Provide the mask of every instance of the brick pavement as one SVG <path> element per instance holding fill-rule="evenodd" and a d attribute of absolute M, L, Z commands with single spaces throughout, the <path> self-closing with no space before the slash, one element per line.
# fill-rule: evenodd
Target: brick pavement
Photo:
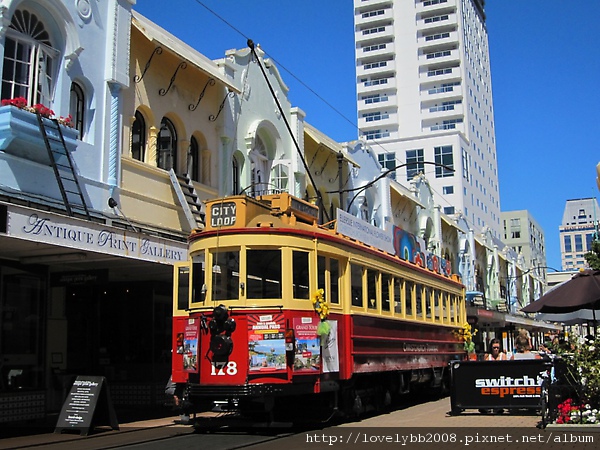
<path fill-rule="evenodd" d="M 526 410 L 520 410 L 509 413 L 508 410 L 502 414 L 482 414 L 475 410 L 467 410 L 456 416 L 447 415 L 450 410 L 450 397 L 431 401 L 362 420 L 360 424 L 354 423 L 345 424 L 341 426 L 390 427 L 511 427 L 530 427 L 535 429 L 540 419 L 534 412 Z"/>

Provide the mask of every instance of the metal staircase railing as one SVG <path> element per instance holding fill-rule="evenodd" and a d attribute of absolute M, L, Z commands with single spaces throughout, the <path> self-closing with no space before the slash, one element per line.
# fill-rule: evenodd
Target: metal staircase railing
<path fill-rule="evenodd" d="M 198 196 L 191 180 L 188 176 L 178 176 L 172 168 L 169 172 L 170 179 L 178 199 L 181 205 L 191 230 L 205 227 L 205 213 L 203 205 Z"/>

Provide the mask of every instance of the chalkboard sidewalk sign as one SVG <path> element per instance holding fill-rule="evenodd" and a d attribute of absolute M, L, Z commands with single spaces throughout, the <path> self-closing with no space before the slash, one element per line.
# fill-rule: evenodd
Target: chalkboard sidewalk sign
<path fill-rule="evenodd" d="M 109 393 L 108 385 L 105 378 L 101 376 L 77 376 L 64 403 L 55 428 L 55 433 L 70 432 L 77 432 L 86 437 L 95 426 L 104 425 L 108 425 L 114 430 L 118 430 L 119 428 L 114 409 Z"/>

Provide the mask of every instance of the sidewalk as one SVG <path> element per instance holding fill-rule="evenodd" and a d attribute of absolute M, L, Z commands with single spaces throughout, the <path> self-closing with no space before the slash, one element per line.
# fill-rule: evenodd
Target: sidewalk
<path fill-rule="evenodd" d="M 180 424 L 179 415 L 120 424 L 118 431 L 111 430 L 110 427 L 97 427 L 87 436 L 69 433 L 55 434 L 50 426 L 44 433 L 0 439 L 0 450 L 43 447 L 50 449 L 65 449 L 73 450 L 86 449 L 97 449 L 113 446 L 146 442 L 195 432 L 192 426 Z M 531 411 L 523 410 L 498 415 L 488 414 L 481 414 L 476 410 L 467 410 L 456 416 L 447 415 L 450 409 L 450 398 L 446 398 L 425 402 L 417 405 L 409 404 L 403 408 L 352 422 L 348 422 L 338 426 L 343 428 L 350 427 L 370 427 L 417 428 L 421 427 L 452 428 L 528 428 L 535 431 L 540 418 Z"/>
<path fill-rule="evenodd" d="M 534 411 L 525 410 L 507 411 L 501 414 L 481 414 L 477 409 L 468 409 L 458 415 L 449 415 L 450 407 L 450 398 L 446 397 L 397 410 L 392 412 L 363 420 L 359 425 L 363 427 L 436 427 L 450 428 L 461 427 L 481 427 L 492 428 L 496 427 L 519 428 L 529 428 L 536 429 L 536 425 L 540 422 L 540 416 L 536 415 Z M 347 427 L 358 426 L 355 423 L 341 425 Z"/>
<path fill-rule="evenodd" d="M 169 428 L 169 431 L 161 430 L 161 437 L 167 437 L 173 435 L 192 433 L 194 429 L 189 425 L 181 425 L 178 416 L 151 419 L 134 422 L 119 424 L 119 430 L 113 430 L 109 427 L 95 427 L 86 437 L 76 433 L 54 433 L 50 427 L 45 427 L 44 432 L 40 433 L 40 428 L 36 429 L 36 434 L 15 436 L 4 438 L 0 435 L 0 450 L 56 446 L 57 449 L 69 444 L 69 449 L 82 448 L 92 448 L 96 446 L 90 444 L 98 438 L 105 439 L 109 437 L 125 441 L 140 442 L 156 439 L 156 433 L 147 434 L 144 438 L 132 436 L 128 439 L 125 435 L 138 434 L 133 432 L 145 431 Z"/>

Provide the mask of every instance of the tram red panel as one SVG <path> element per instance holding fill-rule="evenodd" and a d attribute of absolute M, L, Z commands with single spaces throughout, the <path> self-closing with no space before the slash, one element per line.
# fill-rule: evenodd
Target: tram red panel
<path fill-rule="evenodd" d="M 247 326 L 247 316 L 244 314 L 236 314 L 231 316 L 235 320 L 236 326 L 235 330 L 229 334 L 232 345 L 232 349 L 230 354 L 222 356 L 215 354 L 215 339 L 224 335 L 215 333 L 207 329 L 201 331 L 198 354 L 198 370 L 201 385 L 243 385 L 246 381 L 248 370 L 248 343 L 246 330 Z"/>

